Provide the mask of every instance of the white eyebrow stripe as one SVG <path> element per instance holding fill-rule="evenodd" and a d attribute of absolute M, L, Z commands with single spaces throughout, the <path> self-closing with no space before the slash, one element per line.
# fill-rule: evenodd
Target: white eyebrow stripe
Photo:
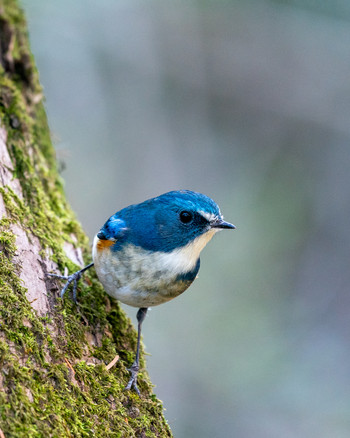
<path fill-rule="evenodd" d="M 207 221 L 211 222 L 218 216 L 216 215 L 215 214 L 202 211 L 199 211 L 199 215 L 200 213 Z"/>

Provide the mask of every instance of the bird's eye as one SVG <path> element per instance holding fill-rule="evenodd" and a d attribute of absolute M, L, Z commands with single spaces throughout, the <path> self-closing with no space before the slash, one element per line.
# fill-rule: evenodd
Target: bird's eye
<path fill-rule="evenodd" d="M 193 214 L 187 211 L 182 211 L 180 214 L 180 219 L 182 223 L 187 224 L 191 222 L 193 218 Z"/>

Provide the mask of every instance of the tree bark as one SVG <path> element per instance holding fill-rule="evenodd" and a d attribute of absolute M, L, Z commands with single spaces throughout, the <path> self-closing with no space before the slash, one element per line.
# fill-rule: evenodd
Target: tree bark
<path fill-rule="evenodd" d="M 57 171 L 54 151 L 51 143 L 37 71 L 29 47 L 25 20 L 16 0 L 0 0 L 0 293 L 0 437 L 165 437 L 173 436 L 164 418 L 162 405 L 152 393 L 152 386 L 145 371 L 141 372 L 138 381 L 142 396 L 122 390 L 130 377 L 127 368 L 133 362 L 136 343 L 136 332 L 116 301 L 109 298 L 97 280 L 92 268 L 79 283 L 77 306 L 66 296 L 64 300 L 59 299 L 60 284 L 46 276 L 48 272 L 74 271 L 91 261 L 88 241 L 65 199 L 62 182 Z M 120 359 L 109 370 L 105 366 L 118 354 Z"/>

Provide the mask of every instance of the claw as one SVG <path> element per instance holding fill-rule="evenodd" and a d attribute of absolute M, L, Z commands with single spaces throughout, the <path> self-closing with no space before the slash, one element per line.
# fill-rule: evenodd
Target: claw
<path fill-rule="evenodd" d="M 66 283 L 60 293 L 62 299 L 69 286 L 72 282 L 74 282 L 73 287 L 73 299 L 76 304 L 77 302 L 77 286 L 83 272 L 93 266 L 93 262 L 91 264 L 80 270 L 68 276 L 64 275 L 60 275 L 48 273 L 47 275 L 53 277 L 60 279 L 66 280 Z"/>
<path fill-rule="evenodd" d="M 140 392 L 137 386 L 137 379 L 139 368 L 138 364 L 134 362 L 133 365 L 127 370 L 131 372 L 131 376 L 128 383 L 125 388 L 125 390 L 130 390 L 133 388 L 138 395 L 141 396 Z"/>
<path fill-rule="evenodd" d="M 76 296 L 77 284 L 81 276 L 81 275 L 80 271 L 77 272 L 68 276 L 65 276 L 53 274 L 47 274 L 50 276 L 64 280 L 66 280 L 66 283 L 62 289 L 60 293 L 60 296 L 62 299 L 69 286 L 72 282 L 74 282 L 73 289 L 73 299 L 76 304 L 77 301 Z"/>

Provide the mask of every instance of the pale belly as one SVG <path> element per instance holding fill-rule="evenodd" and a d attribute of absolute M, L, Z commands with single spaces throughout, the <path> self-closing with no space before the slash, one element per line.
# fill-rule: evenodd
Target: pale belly
<path fill-rule="evenodd" d="M 108 294 L 113 297 L 128 305 L 136 307 L 147 307 L 159 305 L 176 297 L 186 290 L 190 285 L 194 279 L 198 269 L 195 271 L 194 276 L 182 275 L 194 268 L 188 269 L 178 264 L 174 264 L 173 259 L 169 259 L 169 254 L 157 252 L 152 252 L 129 246 L 120 251 L 114 252 L 109 248 L 101 250 L 97 249 L 95 237 L 93 248 L 93 259 L 97 275 Z"/>

